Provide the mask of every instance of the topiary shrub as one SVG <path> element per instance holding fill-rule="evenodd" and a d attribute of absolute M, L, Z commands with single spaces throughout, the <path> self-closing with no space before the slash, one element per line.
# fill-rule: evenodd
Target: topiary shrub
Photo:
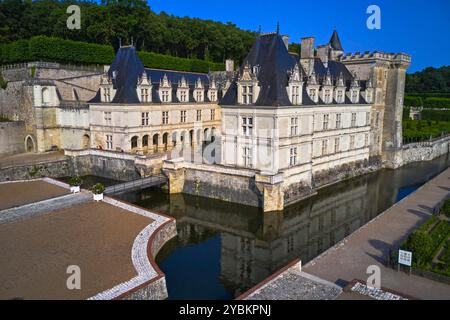
<path fill-rule="evenodd" d="M 92 188 L 92 192 L 95 194 L 102 194 L 105 190 L 105 188 L 103 184 L 99 183 L 95 184 Z"/>

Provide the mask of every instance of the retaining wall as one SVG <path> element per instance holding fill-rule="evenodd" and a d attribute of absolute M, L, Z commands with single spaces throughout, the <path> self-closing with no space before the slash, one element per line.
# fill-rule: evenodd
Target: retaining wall
<path fill-rule="evenodd" d="M 448 153 L 450 149 L 450 135 L 433 141 L 425 142 L 413 143 L 404 145 L 402 149 L 402 165 L 405 165 L 409 163 L 421 161 L 429 161 Z"/>

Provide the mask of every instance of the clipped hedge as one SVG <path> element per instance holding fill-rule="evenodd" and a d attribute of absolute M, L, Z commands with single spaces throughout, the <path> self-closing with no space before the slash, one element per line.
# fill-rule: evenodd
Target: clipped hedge
<path fill-rule="evenodd" d="M 41 61 L 57 62 L 79 64 L 111 64 L 115 54 L 111 46 L 62 39 L 58 38 L 42 36 L 37 36 L 26 40 L 20 40 L 7 44 L 0 44 L 0 64 L 5 64 L 43 60 Z M 137 53 L 145 67 L 151 68 L 206 73 L 210 71 L 225 70 L 224 64 L 208 62 L 203 60 L 182 58 L 142 51 Z"/>
<path fill-rule="evenodd" d="M 421 97 L 411 96 L 405 96 L 404 102 L 404 106 L 407 107 L 419 107 L 423 106 L 423 102 Z"/>
<path fill-rule="evenodd" d="M 427 120 L 444 121 L 450 121 L 450 109 L 448 110 L 439 110 L 423 109 L 421 113 L 421 116 L 423 120 Z"/>
<path fill-rule="evenodd" d="M 428 97 L 430 98 L 425 98 L 423 104 L 424 108 L 450 108 L 450 98 L 434 97 Z"/>

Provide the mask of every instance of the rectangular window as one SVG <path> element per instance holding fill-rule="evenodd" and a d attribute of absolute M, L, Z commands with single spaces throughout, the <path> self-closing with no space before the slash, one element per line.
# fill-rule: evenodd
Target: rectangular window
<path fill-rule="evenodd" d="M 253 126 L 253 118 L 251 117 L 242 117 L 242 124 L 243 134 L 246 136 L 252 136 Z"/>
<path fill-rule="evenodd" d="M 326 140 L 322 140 L 322 156 L 327 155 L 328 151 L 328 141 Z"/>
<path fill-rule="evenodd" d="M 243 162 L 245 167 L 252 167 L 252 149 L 249 147 L 243 147 Z"/>
<path fill-rule="evenodd" d="M 162 124 L 168 124 L 169 116 L 168 111 L 163 111 L 162 114 Z"/>
<path fill-rule="evenodd" d="M 300 90 L 299 91 L 299 86 L 292 86 L 291 93 L 292 99 L 292 104 L 296 105 L 300 104 L 300 98 L 299 94 Z"/>
<path fill-rule="evenodd" d="M 113 149 L 113 144 L 112 135 L 106 135 L 107 150 L 108 149 L 110 150 Z"/>
<path fill-rule="evenodd" d="M 369 146 L 369 134 L 365 134 L 365 145 L 366 147 Z"/>
<path fill-rule="evenodd" d="M 341 114 L 336 114 L 336 129 L 341 129 Z"/>
<path fill-rule="evenodd" d="M 328 130 L 329 116 L 328 114 L 324 115 L 323 116 L 323 128 L 324 132 L 326 130 Z"/>
<path fill-rule="evenodd" d="M 162 90 L 162 102 L 169 102 L 169 91 L 167 90 Z"/>
<path fill-rule="evenodd" d="M 186 121 L 186 110 L 181 110 L 180 115 L 180 121 L 181 123 L 185 123 Z"/>
<path fill-rule="evenodd" d="M 290 148 L 290 166 L 295 166 L 297 163 L 297 149 L 295 146 L 294 148 Z"/>
<path fill-rule="evenodd" d="M 141 117 L 141 125 L 144 126 L 148 126 L 149 124 L 149 112 L 142 112 Z"/>
<path fill-rule="evenodd" d="M 110 88 L 104 88 L 104 98 L 105 102 L 110 102 L 111 100 Z"/>
<path fill-rule="evenodd" d="M 187 94 L 185 90 L 181 90 L 183 91 L 180 91 L 180 101 L 182 102 L 186 102 L 187 100 Z"/>
<path fill-rule="evenodd" d="M 352 91 L 352 96 L 351 94 L 352 99 L 352 103 L 357 103 L 358 99 L 357 100 L 358 96 L 358 92 L 356 91 Z"/>
<path fill-rule="evenodd" d="M 366 112 L 366 125 L 369 126 L 370 124 L 370 112 Z"/>
<path fill-rule="evenodd" d="M 351 127 L 355 127 L 356 125 L 356 113 L 352 113 L 351 118 Z"/>
<path fill-rule="evenodd" d="M 334 152 L 337 153 L 341 152 L 340 151 L 340 138 L 335 138 Z"/>
<path fill-rule="evenodd" d="M 147 102 L 149 101 L 149 97 L 148 90 L 147 88 L 142 88 L 141 91 L 141 102 Z"/>
<path fill-rule="evenodd" d="M 337 99 L 338 101 L 336 102 L 341 103 L 343 102 L 343 92 L 342 90 L 338 90 L 337 95 Z"/>
<path fill-rule="evenodd" d="M 325 103 L 331 103 L 331 94 L 329 89 L 325 90 Z"/>
<path fill-rule="evenodd" d="M 212 102 L 216 101 L 216 92 L 215 91 L 211 91 L 210 95 L 211 101 L 214 101 Z"/>
<path fill-rule="evenodd" d="M 196 119 L 197 121 L 201 121 L 202 119 L 201 114 L 202 116 L 202 112 L 201 110 L 197 110 L 196 113 Z"/>
<path fill-rule="evenodd" d="M 253 86 L 249 85 L 250 86 L 243 86 L 243 103 L 247 105 L 253 103 Z"/>
<path fill-rule="evenodd" d="M 201 91 L 197 91 L 196 94 L 196 101 L 198 102 L 202 102 L 203 100 L 203 93 Z"/>
<path fill-rule="evenodd" d="M 316 99 L 316 89 L 310 89 L 310 97 L 314 102 Z"/>
<path fill-rule="evenodd" d="M 355 148 L 355 137 L 356 136 L 352 135 L 350 137 L 350 144 L 349 149 L 351 150 Z"/>
<path fill-rule="evenodd" d="M 211 109 L 211 121 L 214 121 L 215 119 L 215 109 Z"/>
<path fill-rule="evenodd" d="M 297 136 L 298 134 L 298 118 L 296 117 L 291 117 L 290 122 L 291 128 L 290 133 L 291 131 L 291 136 Z"/>
<path fill-rule="evenodd" d="M 105 124 L 110 125 L 112 121 L 112 117 L 111 112 L 104 112 L 104 116 Z"/>

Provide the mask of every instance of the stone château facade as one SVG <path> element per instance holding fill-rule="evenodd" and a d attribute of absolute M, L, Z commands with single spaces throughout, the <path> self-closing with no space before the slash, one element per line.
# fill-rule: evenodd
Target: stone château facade
<path fill-rule="evenodd" d="M 252 205 L 261 205 L 265 211 L 280 210 L 286 205 L 314 193 L 318 187 L 384 166 L 394 168 L 402 164 L 402 140 L 401 123 L 406 69 L 410 63 L 410 55 L 381 52 L 346 54 L 335 30 L 328 44 L 315 46 L 313 37 L 302 38 L 300 55 L 288 52 L 288 38 L 277 33 L 259 34 L 251 50 L 237 71 L 233 71 L 233 63 L 227 61 L 227 71 L 204 74 L 144 68 L 133 46 L 120 47 L 111 65 L 101 70 L 65 70 L 45 64 L 29 65 L 16 71 L 3 68 L 2 73 L 9 82 L 7 90 L 0 90 L 0 114 L 24 122 L 26 135 L 23 142 L 27 151 L 41 152 L 54 148 L 77 150 L 95 149 L 146 156 L 155 154 L 159 156 L 161 165 L 166 153 L 171 159 L 181 157 L 194 164 L 184 165 L 178 160 L 166 166 L 165 171 L 169 178 L 172 192 L 188 192 L 189 186 L 195 186 L 196 194 L 232 201 L 244 194 Z M 242 191 L 235 196 L 223 196 L 223 176 L 234 182 L 229 187 Z M 213 160 L 197 166 L 199 159 L 190 155 L 200 153 L 200 162 L 204 162 L 205 151 Z M 209 188 L 198 188 L 204 182 Z"/>

